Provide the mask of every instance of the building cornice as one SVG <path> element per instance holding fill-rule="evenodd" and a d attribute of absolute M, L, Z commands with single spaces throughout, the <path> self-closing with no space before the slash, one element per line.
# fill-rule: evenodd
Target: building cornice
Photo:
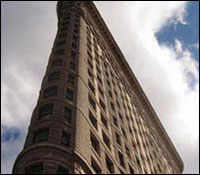
<path fill-rule="evenodd" d="M 140 85 L 133 72 L 127 62 L 125 58 L 109 30 L 104 21 L 93 2 L 91 1 L 82 1 L 86 4 L 85 5 L 90 13 L 96 24 L 100 29 L 100 31 L 99 31 L 104 38 L 107 42 L 110 48 L 116 57 L 118 59 L 116 59 L 128 81 L 133 89 L 134 93 L 136 94 L 142 106 L 145 110 L 146 116 L 147 114 L 149 118 L 150 117 L 154 124 L 156 130 L 162 140 L 164 144 L 166 149 L 174 160 L 174 162 L 178 167 L 179 172 L 182 173 L 184 167 L 183 162 L 175 148 L 164 128 L 159 119 L 157 115 Z"/>

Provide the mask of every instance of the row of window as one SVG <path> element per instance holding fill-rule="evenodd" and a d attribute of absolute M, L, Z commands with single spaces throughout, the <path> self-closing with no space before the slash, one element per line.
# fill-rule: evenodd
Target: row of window
<path fill-rule="evenodd" d="M 43 106 L 39 109 L 39 120 L 43 118 L 45 118 L 53 116 L 53 107 L 54 109 L 53 103 L 49 103 L 51 104 L 47 104 Z M 74 113 L 74 110 L 70 107 L 65 106 L 64 111 L 64 117 L 68 123 L 71 123 Z"/>
<path fill-rule="evenodd" d="M 39 131 L 35 133 L 34 132 L 33 143 L 37 143 L 41 142 L 48 141 L 49 135 L 49 129 L 46 129 Z M 70 146 L 71 138 L 71 134 L 63 130 L 61 140 L 61 144 L 62 144 L 68 147 Z"/>
<path fill-rule="evenodd" d="M 51 86 L 53 87 L 48 87 L 48 88 L 44 90 L 43 97 L 46 98 L 52 97 L 57 95 L 58 88 L 56 87 L 58 86 Z M 65 94 L 66 99 L 73 102 L 75 94 L 73 90 L 69 88 L 67 88 L 66 91 L 66 96 Z M 73 80 L 74 82 L 74 79 Z"/>
<path fill-rule="evenodd" d="M 41 164 L 33 165 L 25 169 L 25 174 L 44 174 L 44 166 L 42 162 Z M 69 170 L 61 166 L 58 166 L 57 173 L 58 174 L 69 174 Z"/>

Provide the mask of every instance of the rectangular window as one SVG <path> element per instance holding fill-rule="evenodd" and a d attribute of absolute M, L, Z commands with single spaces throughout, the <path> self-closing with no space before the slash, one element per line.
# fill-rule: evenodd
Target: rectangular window
<path fill-rule="evenodd" d="M 43 164 L 38 164 L 40 165 L 36 165 L 26 168 L 25 170 L 25 174 L 43 174 Z"/>
<path fill-rule="evenodd" d="M 76 49 L 77 48 L 77 44 L 73 42 L 72 44 L 72 48 Z"/>
<path fill-rule="evenodd" d="M 74 93 L 71 89 L 67 89 L 66 92 L 66 98 L 71 101 L 73 101 L 74 97 Z"/>
<path fill-rule="evenodd" d="M 126 145 L 125 147 L 127 156 L 131 159 L 131 157 L 129 149 Z"/>
<path fill-rule="evenodd" d="M 49 116 L 52 116 L 53 112 L 53 104 L 47 104 L 43 106 L 39 109 L 39 119 Z"/>
<path fill-rule="evenodd" d="M 87 45 L 88 51 L 89 52 L 91 53 L 92 51 L 91 44 L 90 46 L 89 41 Z"/>
<path fill-rule="evenodd" d="M 111 174 L 115 174 L 114 169 L 114 164 L 113 163 L 107 155 L 106 156 L 106 164 L 107 168 Z"/>
<path fill-rule="evenodd" d="M 96 174 L 101 174 L 101 169 L 100 168 L 94 159 L 92 157 L 91 161 L 91 165 Z"/>
<path fill-rule="evenodd" d="M 89 95 L 89 102 L 91 106 L 92 106 L 95 111 L 96 111 L 96 104 L 92 97 Z"/>
<path fill-rule="evenodd" d="M 63 167 L 59 166 L 57 172 L 57 174 L 69 174 L 69 170 Z"/>
<path fill-rule="evenodd" d="M 75 52 L 73 51 L 71 51 L 71 57 L 74 59 L 76 59 L 77 56 Z"/>
<path fill-rule="evenodd" d="M 44 98 L 48 98 L 54 96 L 58 95 L 57 94 L 57 86 L 52 86 L 54 87 L 50 87 L 44 90 L 43 98 L 44 96 Z"/>
<path fill-rule="evenodd" d="M 60 49 L 55 51 L 55 56 L 59 56 L 64 54 L 65 50 L 64 49 Z"/>
<path fill-rule="evenodd" d="M 64 28 L 64 26 L 68 26 L 69 25 L 69 21 L 65 21 L 62 25 Z"/>
<path fill-rule="evenodd" d="M 130 174 L 135 174 L 134 171 L 134 169 L 129 165 Z"/>
<path fill-rule="evenodd" d="M 99 142 L 96 138 L 93 133 L 90 133 L 90 138 L 91 144 L 93 148 L 96 152 L 99 156 L 100 154 L 100 146 Z"/>
<path fill-rule="evenodd" d="M 91 69 L 93 70 L 93 66 L 91 61 L 89 60 L 88 59 L 88 64 Z"/>
<path fill-rule="evenodd" d="M 78 31 L 75 27 L 74 30 L 73 30 L 75 34 L 78 34 Z"/>
<path fill-rule="evenodd" d="M 94 77 L 90 70 L 88 68 L 88 75 L 91 80 L 94 81 Z"/>
<path fill-rule="evenodd" d="M 136 157 L 136 161 L 139 167 L 141 167 L 140 161 L 136 155 L 135 159 Z"/>
<path fill-rule="evenodd" d="M 87 52 L 90 60 L 94 59 L 93 58 L 90 52 Z"/>
<path fill-rule="evenodd" d="M 121 107 L 118 101 L 116 102 L 119 109 L 121 108 Z"/>
<path fill-rule="evenodd" d="M 116 90 L 114 90 L 114 92 L 116 96 L 117 98 L 118 96 L 118 94 Z"/>
<path fill-rule="evenodd" d="M 103 114 L 101 112 L 101 120 L 104 126 L 108 129 L 108 123 Z"/>
<path fill-rule="evenodd" d="M 64 46 L 66 43 L 66 41 L 61 41 L 56 44 L 57 47 L 62 46 Z"/>
<path fill-rule="evenodd" d="M 68 83 L 72 86 L 76 85 L 75 84 L 75 76 L 73 74 L 69 73 L 68 76 Z"/>
<path fill-rule="evenodd" d="M 33 144 L 34 143 L 39 143 L 37 142 L 47 141 L 48 140 L 48 136 L 49 132 L 48 130 L 42 130 L 44 131 L 40 131 L 34 134 Z"/>
<path fill-rule="evenodd" d="M 104 98 L 104 93 L 100 86 L 98 86 L 98 90 L 102 97 L 103 96 Z"/>
<path fill-rule="evenodd" d="M 63 33 L 62 32 L 59 36 L 59 39 L 63 39 L 67 37 L 67 32 Z"/>
<path fill-rule="evenodd" d="M 100 68 L 96 66 L 96 68 L 99 74 L 101 74 L 101 72 Z"/>
<path fill-rule="evenodd" d="M 114 112 L 115 111 L 115 107 L 113 103 L 111 101 L 110 106 L 111 104 L 111 108 Z"/>
<path fill-rule="evenodd" d="M 52 60 L 51 68 L 58 67 L 58 66 L 62 66 L 62 59 L 57 59 L 53 61 Z"/>
<path fill-rule="evenodd" d="M 67 31 L 68 29 L 68 27 L 62 27 L 60 31 L 61 32 Z"/>
<path fill-rule="evenodd" d="M 113 122 L 116 127 L 118 127 L 118 122 L 117 118 L 113 116 Z"/>
<path fill-rule="evenodd" d="M 90 110 L 89 111 L 89 117 L 90 121 L 94 127 L 95 128 L 98 130 L 97 121 L 96 119 Z"/>
<path fill-rule="evenodd" d="M 126 133 L 124 129 L 122 127 L 122 132 L 125 138 L 127 139 Z"/>
<path fill-rule="evenodd" d="M 99 76 L 98 74 L 97 77 L 97 78 L 101 85 L 103 85 L 103 83 L 100 77 Z"/>
<path fill-rule="evenodd" d="M 71 61 L 70 60 L 69 67 L 71 70 L 75 70 L 75 63 Z"/>
<path fill-rule="evenodd" d="M 120 165 L 123 167 L 125 167 L 124 157 L 121 152 L 118 152 L 119 160 Z"/>
<path fill-rule="evenodd" d="M 70 146 L 70 139 L 71 135 L 68 133 L 64 131 L 63 130 L 61 141 L 62 144 L 68 147 Z"/>
<path fill-rule="evenodd" d="M 119 112 L 119 117 L 121 121 L 122 122 L 123 122 L 123 118 L 121 114 Z"/>
<path fill-rule="evenodd" d="M 109 149 L 111 149 L 110 145 L 110 141 L 106 134 L 103 132 L 103 138 L 104 142 Z"/>
<path fill-rule="evenodd" d="M 109 80 L 107 80 L 107 84 L 110 88 L 111 86 Z"/>
<path fill-rule="evenodd" d="M 78 29 L 78 24 L 74 24 L 74 28 Z"/>
<path fill-rule="evenodd" d="M 106 111 L 106 107 L 103 101 L 100 99 L 100 103 L 99 101 L 100 105 L 104 111 Z"/>
<path fill-rule="evenodd" d="M 73 41 L 77 42 L 77 36 L 73 35 Z"/>
<path fill-rule="evenodd" d="M 91 82 L 89 80 L 88 83 L 89 88 L 93 93 L 95 96 L 95 89 Z"/>
<path fill-rule="evenodd" d="M 113 98 L 112 92 L 110 90 L 108 91 L 110 98 Z"/>
<path fill-rule="evenodd" d="M 64 112 L 64 118 L 68 121 L 66 122 L 71 123 L 71 121 L 73 114 L 73 110 L 71 108 L 67 107 L 65 107 Z"/>
<path fill-rule="evenodd" d="M 48 78 L 48 82 L 55 82 L 60 80 L 60 74 L 62 73 L 58 72 L 54 72 L 50 74 L 49 74 Z"/>
<path fill-rule="evenodd" d="M 116 140 L 117 144 L 121 146 L 121 139 L 119 134 L 115 133 L 116 136 Z"/>
<path fill-rule="evenodd" d="M 132 135 L 133 132 L 130 126 L 129 127 L 129 131 Z"/>

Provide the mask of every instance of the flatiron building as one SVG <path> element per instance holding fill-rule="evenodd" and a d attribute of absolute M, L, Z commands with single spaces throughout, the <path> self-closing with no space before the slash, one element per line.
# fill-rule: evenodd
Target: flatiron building
<path fill-rule="evenodd" d="M 42 83 L 37 104 L 33 112 L 28 132 L 23 151 L 18 155 L 13 168 L 13 174 L 180 174 L 183 170 L 183 163 L 142 89 L 123 55 L 103 20 L 100 14 L 92 1 L 59 1 L 57 4 L 58 26 L 57 33 L 49 59 L 48 65 Z"/>

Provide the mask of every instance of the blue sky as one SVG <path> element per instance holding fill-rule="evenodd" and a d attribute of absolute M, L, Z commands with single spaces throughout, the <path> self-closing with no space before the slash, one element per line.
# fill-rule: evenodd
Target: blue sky
<path fill-rule="evenodd" d="M 199 174 L 199 56 L 199 2 L 167 1 L 145 2 L 147 1 L 99 1 L 95 3 L 97 7 L 122 51 L 152 105 L 177 149 L 185 164 L 185 168 L 184 173 Z M 2 109 L 1 118 L 2 123 L 1 126 L 1 160 L 2 174 L 11 173 L 12 167 L 17 155 L 23 148 L 24 143 L 32 112 L 36 104 L 41 83 L 46 67 L 56 33 L 57 28 L 56 5 L 56 1 L 48 2 L 43 1 L 39 2 L 30 1 L 7 2 L 3 1 L 1 9 L 2 28 L 1 32 L 2 54 L 1 87 L 1 105 Z"/>
<path fill-rule="evenodd" d="M 186 10 L 187 12 L 185 18 L 185 19 L 187 22 L 187 24 L 185 25 L 180 23 L 176 24 L 172 23 L 168 23 L 167 25 L 163 27 L 163 29 L 159 31 L 156 35 L 157 38 L 160 43 L 164 43 L 166 44 L 173 45 L 174 44 L 174 40 L 175 38 L 181 41 L 184 47 L 188 49 L 194 54 L 194 58 L 198 61 L 199 61 L 199 49 L 194 48 L 193 46 L 194 44 L 199 42 L 199 1 L 190 1 L 187 6 Z"/>

